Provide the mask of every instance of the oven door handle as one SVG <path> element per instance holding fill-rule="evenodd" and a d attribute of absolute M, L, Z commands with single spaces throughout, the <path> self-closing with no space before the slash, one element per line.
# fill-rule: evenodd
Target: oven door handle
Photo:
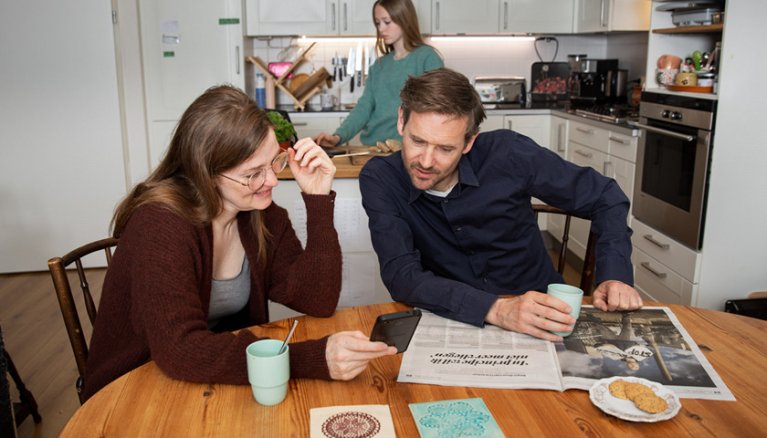
<path fill-rule="evenodd" d="M 655 127 L 640 123 L 636 122 L 632 125 L 642 129 L 646 130 L 650 132 L 656 133 L 679 139 L 685 140 L 689 142 L 693 141 L 694 137 L 690 135 L 682 134 L 672 131 Z"/>

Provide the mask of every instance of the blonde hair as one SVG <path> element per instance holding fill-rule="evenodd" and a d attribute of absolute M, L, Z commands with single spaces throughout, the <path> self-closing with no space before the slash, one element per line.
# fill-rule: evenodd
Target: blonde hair
<path fill-rule="evenodd" d="M 223 204 L 214 180 L 217 175 L 238 165 L 250 157 L 266 138 L 269 129 L 274 129 L 265 112 L 240 89 L 227 85 L 210 87 L 187 108 L 177 125 L 168 150 L 162 161 L 146 180 L 136 185 L 116 209 L 112 221 L 113 234 L 117 238 L 123 232 L 132 214 L 141 206 L 152 203 L 159 204 L 197 226 L 207 225 L 220 213 Z M 262 219 L 262 211 L 254 210 L 249 215 L 259 246 L 259 260 L 265 262 L 268 233 Z"/>

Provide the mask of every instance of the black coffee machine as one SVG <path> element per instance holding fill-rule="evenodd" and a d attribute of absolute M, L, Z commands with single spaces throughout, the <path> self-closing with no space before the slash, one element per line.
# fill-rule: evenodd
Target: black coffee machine
<path fill-rule="evenodd" d="M 586 58 L 578 61 L 576 65 L 571 65 L 571 70 L 569 82 L 571 105 L 576 106 L 590 106 L 599 103 L 603 103 L 607 101 L 609 96 L 608 72 L 614 70 L 618 69 L 618 59 L 598 59 Z"/>

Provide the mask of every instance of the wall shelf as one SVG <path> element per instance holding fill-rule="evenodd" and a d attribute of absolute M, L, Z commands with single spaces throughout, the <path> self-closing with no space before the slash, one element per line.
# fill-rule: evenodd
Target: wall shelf
<path fill-rule="evenodd" d="M 666 28 L 653 29 L 651 33 L 666 34 L 677 34 L 700 33 L 714 33 L 723 31 L 723 23 L 718 23 L 716 24 L 707 25 L 691 26 L 680 26 L 676 27 Z"/>

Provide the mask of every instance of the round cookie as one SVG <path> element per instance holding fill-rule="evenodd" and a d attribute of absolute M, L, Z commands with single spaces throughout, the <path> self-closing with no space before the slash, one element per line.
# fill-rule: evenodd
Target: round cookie
<path fill-rule="evenodd" d="M 649 394 L 645 393 L 641 393 L 633 401 L 636 406 L 643 411 L 651 414 L 655 414 L 660 413 L 664 411 L 668 408 L 668 404 L 663 398 L 659 397 L 653 393 Z"/>
<path fill-rule="evenodd" d="M 637 396 L 641 394 L 655 395 L 651 388 L 643 384 L 639 383 L 626 382 L 624 386 L 624 390 L 626 395 L 628 399 L 633 401 Z"/>
<path fill-rule="evenodd" d="M 609 384 L 609 390 L 610 394 L 619 399 L 628 400 L 628 397 L 625 392 L 625 386 L 627 382 L 620 380 L 616 380 Z"/>

